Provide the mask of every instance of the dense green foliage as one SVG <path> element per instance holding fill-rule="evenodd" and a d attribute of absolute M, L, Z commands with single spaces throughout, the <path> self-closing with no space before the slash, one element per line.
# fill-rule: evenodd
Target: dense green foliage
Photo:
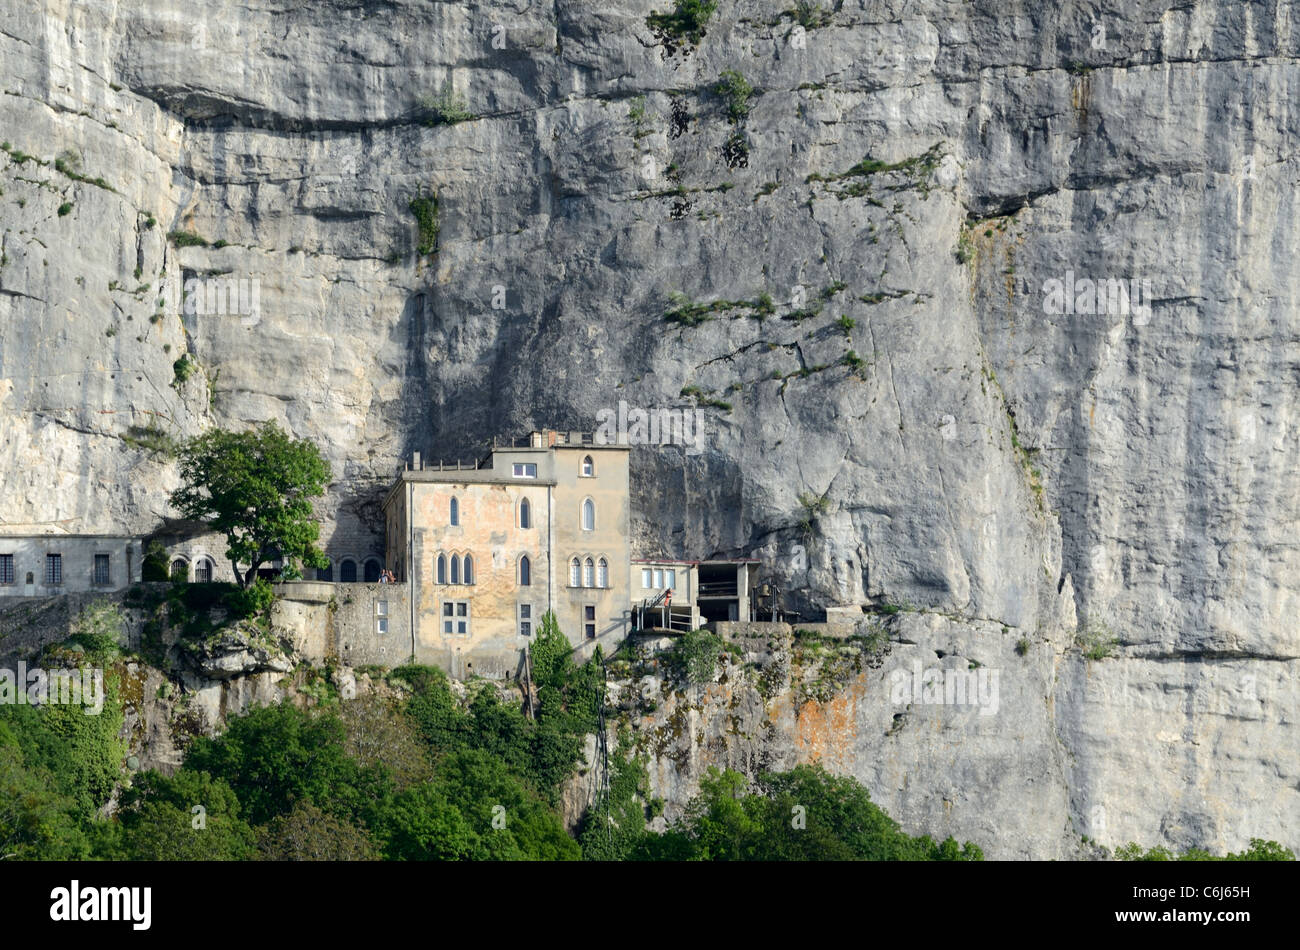
<path fill-rule="evenodd" d="M 277 555 L 284 559 L 283 576 L 289 579 L 301 576 L 296 562 L 323 568 L 328 562 L 316 546 L 320 528 L 313 515 L 311 499 L 322 494 L 331 476 L 330 467 L 312 442 L 294 439 L 270 421 L 250 432 L 211 431 L 186 442 L 180 452 L 181 488 L 171 494 L 171 501 L 183 517 L 203 522 L 212 530 L 225 535 L 227 543 L 226 555 L 243 587 L 253 584 L 259 567 Z M 242 572 L 239 564 L 250 565 Z"/>
<path fill-rule="evenodd" d="M 1248 849 L 1242 852 L 1228 853 L 1220 858 L 1201 848 L 1191 848 L 1179 854 L 1159 846 L 1144 850 L 1135 842 L 1116 849 L 1115 858 L 1119 860 L 1132 861 L 1295 861 L 1295 853 L 1276 841 L 1252 838 Z"/>
<path fill-rule="evenodd" d="M 756 791 L 747 793 L 745 777 L 735 772 L 713 770 L 701 780 L 701 794 L 690 802 L 682 819 L 663 835 L 646 835 L 631 856 L 639 859 L 714 860 L 982 860 L 982 849 L 968 842 L 960 846 L 951 838 L 937 845 L 929 836 L 911 837 L 900 831 L 898 824 L 872 803 L 866 788 L 852 778 L 832 776 L 820 767 L 803 765 L 788 772 L 762 775 Z"/>

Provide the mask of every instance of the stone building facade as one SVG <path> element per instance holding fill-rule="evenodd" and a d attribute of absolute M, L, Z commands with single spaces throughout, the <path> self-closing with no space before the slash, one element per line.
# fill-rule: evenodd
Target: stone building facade
<path fill-rule="evenodd" d="M 544 614 L 551 609 L 581 660 L 600 642 L 608 653 L 631 630 L 629 446 L 597 444 L 591 433 L 534 432 L 521 443 L 497 447 L 473 469 L 425 466 L 417 460 L 399 478 L 383 502 L 387 531 L 387 568 L 409 586 L 416 659 L 443 667 L 456 677 L 513 675 Z"/>
<path fill-rule="evenodd" d="M 30 536 L 0 536 L 0 597 L 44 597 L 72 593 L 119 590 L 140 581 L 143 557 L 142 543 L 139 538 L 121 536 L 77 534 L 50 534 Z"/>

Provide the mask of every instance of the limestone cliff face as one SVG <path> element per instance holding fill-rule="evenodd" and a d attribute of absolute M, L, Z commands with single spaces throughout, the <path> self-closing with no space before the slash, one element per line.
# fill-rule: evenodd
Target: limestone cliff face
<path fill-rule="evenodd" d="M 1051 853 L 1065 824 L 1098 840 L 1241 845 L 1254 833 L 1300 845 L 1297 520 L 1296 113 L 1298 10 L 1287 2 L 1038 3 L 837 0 L 797 31 L 784 0 L 724 0 L 700 43 L 669 50 L 644 19 L 668 0 L 336 4 L 254 1 L 239 5 L 24 3 L 0 27 L 0 423 L 0 520 L 5 530 L 150 531 L 164 515 L 175 467 L 140 443 L 272 418 L 326 448 L 337 478 L 325 507 L 326 540 L 379 538 L 378 494 L 410 450 L 466 459 L 489 438 L 537 426 L 592 429 L 602 408 L 679 406 L 689 385 L 710 402 L 700 452 L 640 447 L 633 455 L 637 542 L 644 552 L 756 555 L 811 608 L 872 600 L 914 604 L 945 618 L 934 643 L 1000 637 L 994 656 L 1027 700 L 970 723 L 946 723 L 960 755 L 909 745 L 891 767 L 865 739 L 835 740 L 839 766 L 887 785 L 910 769 L 903 810 L 919 821 L 974 814 L 960 788 L 989 782 L 979 821 L 1025 829 L 1023 853 Z M 257 314 L 180 316 L 162 289 L 190 276 L 259 282 Z M 1143 289 L 1142 307 L 1056 306 L 1046 284 L 1083 278 Z M 732 124 L 713 84 L 730 68 L 754 85 L 748 115 Z M 437 195 L 437 254 L 419 257 L 412 197 Z M 1086 664 L 1073 645 L 1076 624 L 1119 638 L 1114 657 Z M 672 293 L 737 305 L 665 321 Z M 430 103 L 449 89 L 476 118 L 436 125 Z M 1004 655 L 1019 638 L 1055 645 L 1041 669 Z M 1056 811 L 1025 825 L 1029 780 Z M 861 730 L 875 717 L 868 689 L 843 714 Z M 178 246 L 168 232 L 197 234 L 209 245 Z"/>

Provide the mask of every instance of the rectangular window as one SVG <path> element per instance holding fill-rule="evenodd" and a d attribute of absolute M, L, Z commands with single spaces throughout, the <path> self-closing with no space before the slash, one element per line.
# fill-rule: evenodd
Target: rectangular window
<path fill-rule="evenodd" d="M 108 586 L 110 583 L 110 556 L 107 554 L 94 554 L 93 577 L 93 584 L 99 586 Z"/>
<path fill-rule="evenodd" d="M 0 585 L 11 585 L 15 583 L 13 554 L 0 555 Z"/>
<path fill-rule="evenodd" d="M 519 478 L 537 478 L 537 467 L 536 463 L 517 463 L 512 465 L 513 476 Z"/>
<path fill-rule="evenodd" d="M 675 569 L 668 569 L 666 572 L 666 587 L 676 590 Z"/>
<path fill-rule="evenodd" d="M 469 601 L 443 601 L 443 634 L 469 635 L 471 631 Z"/>
<path fill-rule="evenodd" d="M 388 634 L 388 626 L 389 620 L 385 617 L 377 618 L 377 633 L 382 634 Z"/>
<path fill-rule="evenodd" d="M 62 575 L 62 563 L 60 554 L 47 554 L 46 559 L 45 584 L 48 586 L 59 586 L 63 584 Z"/>
<path fill-rule="evenodd" d="M 389 631 L 389 604 L 387 600 L 376 600 L 375 605 L 376 631 L 380 634 L 387 634 Z"/>
<path fill-rule="evenodd" d="M 653 584 L 653 570 L 646 568 L 648 569 L 642 569 L 642 587 L 646 589 L 651 589 Z"/>
<path fill-rule="evenodd" d="M 654 572 L 654 589 L 663 589 L 664 585 L 664 573 L 662 569 L 656 569 Z"/>
<path fill-rule="evenodd" d="M 531 604 L 518 604 L 519 635 L 524 636 L 531 636 L 532 630 L 532 623 Z"/>
<path fill-rule="evenodd" d="M 596 634 L 596 625 L 595 620 L 596 618 L 594 605 L 585 605 L 584 608 L 585 633 L 588 638 L 595 638 Z"/>

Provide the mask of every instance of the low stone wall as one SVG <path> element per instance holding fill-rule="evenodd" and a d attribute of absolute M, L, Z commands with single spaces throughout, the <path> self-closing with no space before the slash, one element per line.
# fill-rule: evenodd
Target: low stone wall
<path fill-rule="evenodd" d="M 412 655 L 409 588 L 407 584 L 336 583 L 305 581 L 274 585 L 278 597 L 272 609 L 272 625 L 293 640 L 295 650 L 315 665 L 333 659 L 352 667 L 372 665 L 394 667 L 408 662 Z M 381 621 L 386 621 L 386 631 L 381 631 Z"/>

